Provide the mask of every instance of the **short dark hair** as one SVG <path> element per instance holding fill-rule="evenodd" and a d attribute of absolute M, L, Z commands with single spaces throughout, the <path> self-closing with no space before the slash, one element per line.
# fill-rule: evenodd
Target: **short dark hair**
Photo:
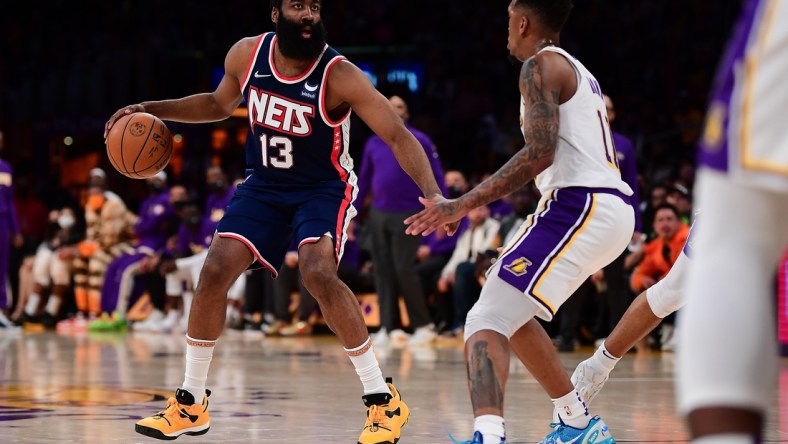
<path fill-rule="evenodd" d="M 665 202 L 655 207 L 654 214 L 655 214 L 661 210 L 666 209 L 671 211 L 676 215 L 677 219 L 681 220 L 681 216 L 677 208 L 673 205 L 669 203 Z"/>
<path fill-rule="evenodd" d="M 515 4 L 529 9 L 536 13 L 542 23 L 548 27 L 553 31 L 560 32 L 568 17 L 573 6 L 572 0 L 516 0 Z"/>
<path fill-rule="evenodd" d="M 280 10 L 281 11 L 283 0 L 271 0 L 271 9 L 273 9 L 275 8 Z"/>

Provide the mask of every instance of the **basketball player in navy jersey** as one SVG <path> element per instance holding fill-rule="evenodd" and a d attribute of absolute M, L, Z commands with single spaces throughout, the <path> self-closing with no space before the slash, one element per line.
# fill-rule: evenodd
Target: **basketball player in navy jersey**
<path fill-rule="evenodd" d="M 692 443 L 749 444 L 762 442 L 765 412 L 778 410 L 774 403 L 777 384 L 778 352 L 773 298 L 775 270 L 788 238 L 788 128 L 785 124 L 785 111 L 788 107 L 788 89 L 785 84 L 785 73 L 788 69 L 788 2 L 780 0 L 746 0 L 743 5 L 739 22 L 722 57 L 712 93 L 698 159 L 699 167 L 695 195 L 703 216 L 702 227 L 695 235 L 693 266 L 688 270 L 688 302 L 680 319 L 677 376 L 677 394 L 680 413 L 688 415 Z"/>
<path fill-rule="evenodd" d="M 108 120 L 107 131 L 120 116 L 135 112 L 149 112 L 164 120 L 198 123 L 226 120 L 245 98 L 250 124 L 246 156 L 251 173 L 237 190 L 216 230 L 194 297 L 188 326 L 185 380 L 164 411 L 136 423 L 136 432 L 161 439 L 173 439 L 183 434 L 204 434 L 209 428 L 206 380 L 213 350 L 224 325 L 227 288 L 252 264 L 267 268 L 275 277 L 293 236 L 299 247 L 299 266 L 305 286 L 317 300 L 330 328 L 338 335 L 363 384 L 367 419 L 358 443 L 395 443 L 410 413 L 394 386 L 384 380 L 356 299 L 348 287 L 337 278 L 337 268 L 346 240 L 346 228 L 356 212 L 352 204 L 357 192 L 348 140 L 351 109 L 390 146 L 401 166 L 418 185 L 424 196 L 438 202 L 443 199 L 423 148 L 404 125 L 387 99 L 376 91 L 363 72 L 326 44 L 320 0 L 272 0 L 271 17 L 277 31 L 239 40 L 226 55 L 224 76 L 215 91 L 172 100 L 145 102 L 120 109 Z"/>
<path fill-rule="evenodd" d="M 479 299 L 467 316 L 465 327 L 465 349 L 470 395 L 475 418 L 472 444 L 505 443 L 503 406 L 511 349 L 516 353 L 550 396 L 559 412 L 559 419 L 543 443 L 609 444 L 615 442 L 603 421 L 589 412 L 567 375 L 548 336 L 534 317 L 550 320 L 561 305 L 589 276 L 618 257 L 630 241 L 634 230 L 634 213 L 630 200 L 633 190 L 621 179 L 601 89 L 595 78 L 580 62 L 558 46 L 560 31 L 572 7 L 572 0 L 512 0 L 508 8 L 508 48 L 511 55 L 523 63 L 519 82 L 521 118 L 525 146 L 493 175 L 472 190 L 457 199 L 435 202 L 423 199 L 427 209 L 405 220 L 409 234 L 429 234 L 444 224 L 458 220 L 473 208 L 494 201 L 534 180 L 542 195 L 537 211 L 526 220 L 491 268 Z"/>

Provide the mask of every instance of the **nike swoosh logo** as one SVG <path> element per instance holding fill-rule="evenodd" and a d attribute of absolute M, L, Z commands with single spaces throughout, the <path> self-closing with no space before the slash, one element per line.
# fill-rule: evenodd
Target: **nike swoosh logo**
<path fill-rule="evenodd" d="M 254 74 L 255 79 L 256 78 L 260 78 L 269 77 L 272 75 L 270 74 L 260 74 L 260 73 L 256 71 Z"/>
<path fill-rule="evenodd" d="M 567 442 L 561 441 L 560 440 L 561 444 L 571 444 L 575 443 L 580 439 L 582 438 L 582 435 L 578 435 L 580 436 L 577 436 L 570 441 L 565 441 Z"/>
<path fill-rule="evenodd" d="M 318 86 L 316 85 L 312 86 L 307 81 L 304 86 L 304 89 L 310 92 L 313 92 L 317 90 Z"/>

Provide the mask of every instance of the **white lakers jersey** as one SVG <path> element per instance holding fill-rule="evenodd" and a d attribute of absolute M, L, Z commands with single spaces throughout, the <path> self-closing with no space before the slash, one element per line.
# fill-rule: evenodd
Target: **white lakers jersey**
<path fill-rule="evenodd" d="M 544 195 L 557 188 L 576 187 L 607 188 L 616 189 L 629 196 L 633 193 L 630 187 L 621 179 L 606 110 L 600 86 L 592 74 L 578 61 L 561 48 L 551 46 L 541 50 L 555 52 L 564 56 L 574 67 L 577 77 L 577 90 L 569 100 L 559 106 L 559 125 L 558 140 L 553 164 L 537 176 L 535 180 L 538 189 Z M 521 97 L 521 121 L 525 119 L 523 102 Z"/>

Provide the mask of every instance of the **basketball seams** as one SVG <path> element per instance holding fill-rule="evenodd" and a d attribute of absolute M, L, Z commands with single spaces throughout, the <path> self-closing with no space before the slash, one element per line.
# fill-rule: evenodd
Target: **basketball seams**
<path fill-rule="evenodd" d="M 172 154 L 172 138 L 170 133 L 170 136 L 165 138 L 167 140 L 167 144 L 164 148 L 162 155 L 155 161 L 149 166 L 143 169 L 134 171 L 139 175 L 141 173 L 146 171 L 157 166 L 163 158 L 168 157 L 167 162 L 169 162 L 169 158 Z M 164 129 L 161 136 L 165 136 L 170 131 L 162 121 L 163 130 Z"/>
<path fill-rule="evenodd" d="M 133 115 L 129 115 L 129 119 L 127 119 L 126 123 L 122 131 L 119 146 L 119 153 L 121 160 L 122 164 L 126 174 L 130 172 L 128 166 L 127 168 L 123 150 L 125 137 L 128 126 L 133 119 Z"/>
<path fill-rule="evenodd" d="M 136 157 L 133 163 L 134 170 L 133 172 L 139 176 L 141 176 L 136 168 L 136 164 L 141 156 L 144 152 L 151 135 L 154 131 L 155 117 L 152 115 L 150 115 L 150 127 L 144 140 L 140 146 Z M 125 137 L 125 131 L 124 134 Z"/>

